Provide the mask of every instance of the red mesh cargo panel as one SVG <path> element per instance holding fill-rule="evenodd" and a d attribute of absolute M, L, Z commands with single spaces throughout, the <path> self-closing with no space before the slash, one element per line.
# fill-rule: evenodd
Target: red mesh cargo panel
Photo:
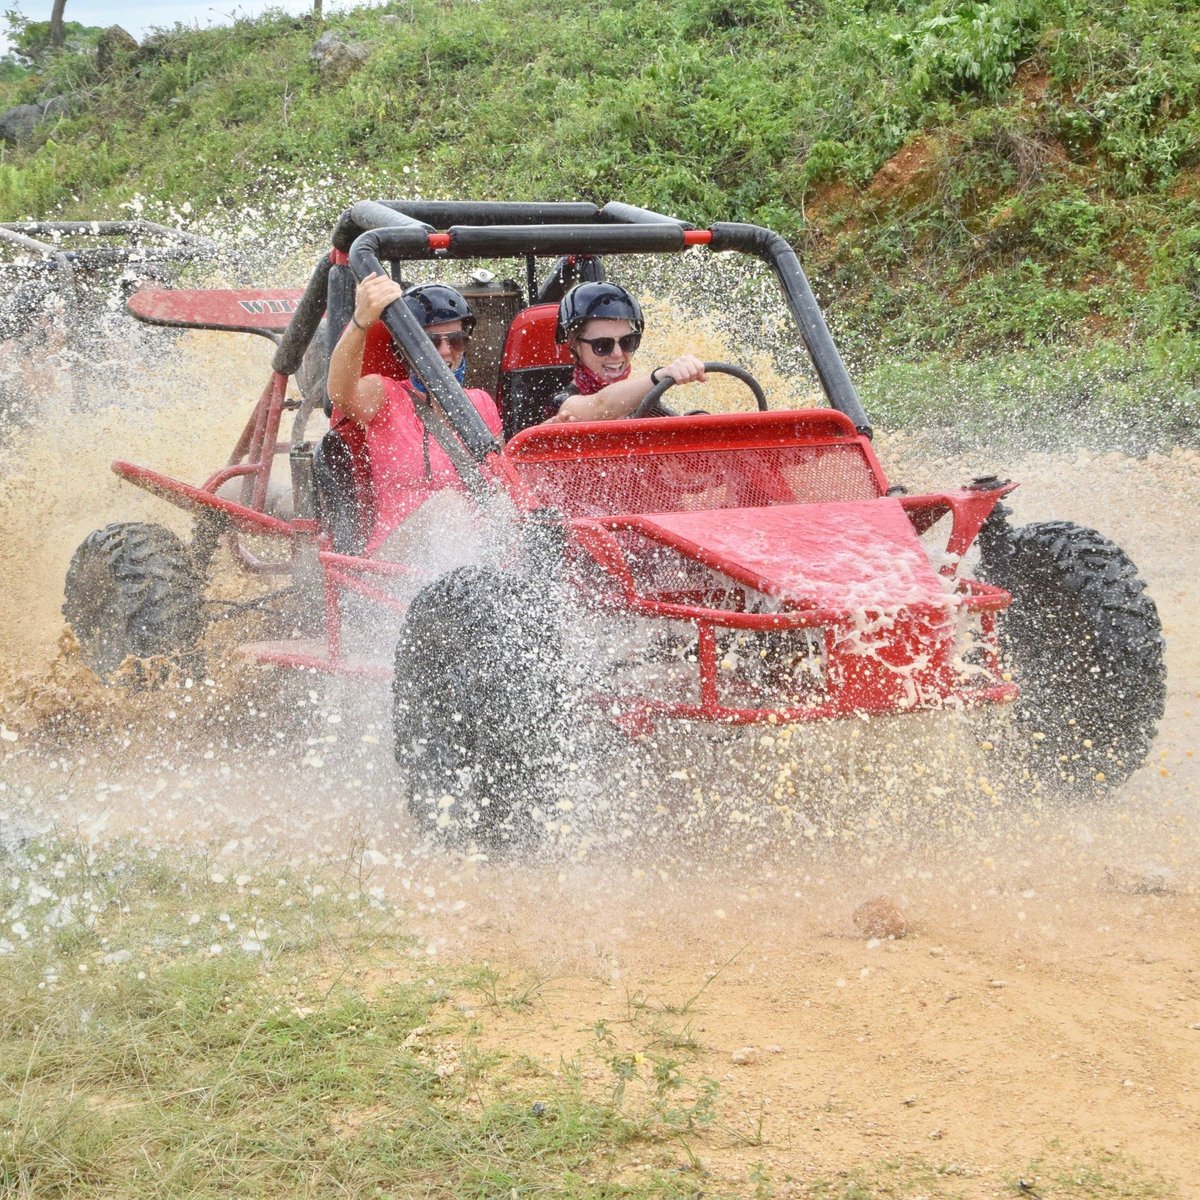
<path fill-rule="evenodd" d="M 583 458 L 520 462 L 520 473 L 539 503 L 571 516 L 594 517 L 609 515 L 754 507 L 876 498 L 879 491 L 873 470 L 857 443 L 827 445 L 760 446 L 664 452 L 656 455 L 593 455 Z"/>

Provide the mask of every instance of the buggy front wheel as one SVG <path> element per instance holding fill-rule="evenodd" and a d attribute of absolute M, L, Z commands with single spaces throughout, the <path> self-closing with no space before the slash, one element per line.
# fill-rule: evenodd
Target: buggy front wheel
<path fill-rule="evenodd" d="M 463 567 L 447 574 L 421 592 L 410 606 L 396 652 L 393 691 L 393 719 L 396 759 L 406 770 L 410 811 L 422 827 L 447 841 L 502 845 L 536 837 L 540 818 L 551 809 L 555 780 L 561 772 L 567 727 L 567 693 L 556 616 L 546 595 L 529 580 L 477 567 Z"/>
<path fill-rule="evenodd" d="M 983 577 L 1012 593 L 1012 605 L 1001 617 L 1000 638 L 1003 655 L 1020 690 L 1006 747 L 1015 766 L 1070 798 L 1088 798 L 1123 783 L 1147 758 L 1165 701 L 1166 679 L 1163 638 L 1157 609 L 1130 559 L 1116 544 L 1094 530 L 1061 520 L 1010 529 L 1004 525 L 984 541 Z"/>

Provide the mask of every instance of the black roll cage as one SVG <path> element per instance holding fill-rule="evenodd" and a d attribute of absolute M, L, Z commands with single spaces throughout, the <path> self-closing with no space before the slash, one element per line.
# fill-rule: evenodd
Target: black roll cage
<path fill-rule="evenodd" d="M 681 252 L 688 247 L 684 234 L 696 228 L 675 218 L 618 201 L 600 207 L 585 202 L 367 201 L 355 203 L 340 216 L 333 233 L 334 255 L 321 258 L 275 354 L 274 370 L 293 375 L 322 318 L 328 313 L 330 344 L 335 343 L 352 314 L 355 282 L 383 270 L 383 262 L 524 256 L 533 297 L 534 262 L 538 257 Z M 722 222 L 710 226 L 708 245 L 712 251 L 738 251 L 759 258 L 774 269 L 829 404 L 849 418 L 860 432 L 870 437 L 871 426 L 795 251 L 781 235 L 756 225 Z M 406 306 L 394 303 L 383 313 L 384 324 L 474 460 L 479 461 L 500 447 Z M 333 260 L 345 255 L 348 265 Z"/>

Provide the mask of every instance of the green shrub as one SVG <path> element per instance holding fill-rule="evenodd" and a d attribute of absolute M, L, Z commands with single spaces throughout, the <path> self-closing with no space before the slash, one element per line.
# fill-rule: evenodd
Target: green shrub
<path fill-rule="evenodd" d="M 1154 286 L 1151 291 L 1153 325 L 1161 329 L 1193 333 L 1200 328 L 1200 229 L 1195 222 L 1197 214 L 1193 205 L 1192 220 L 1182 225 L 1155 249 L 1150 280 Z"/>
<path fill-rule="evenodd" d="M 911 84 L 918 95 L 925 98 L 974 92 L 986 97 L 997 97 L 1013 78 L 1018 61 L 1035 45 L 1046 22 L 1064 13 L 1061 5 L 1032 0 L 936 0 L 922 8 L 914 27 L 901 41 L 911 60 Z"/>
<path fill-rule="evenodd" d="M 858 387 L 875 427 L 920 430 L 956 450 L 989 445 L 1024 450 L 1079 445 L 1109 445 L 1140 453 L 1200 441 L 1200 355 L 1183 339 L 1163 339 L 1152 345 L 1133 345 L 1108 339 L 1064 353 L 1061 349 L 1046 348 L 977 357 L 940 353 L 916 362 L 888 362 L 864 375 Z"/>

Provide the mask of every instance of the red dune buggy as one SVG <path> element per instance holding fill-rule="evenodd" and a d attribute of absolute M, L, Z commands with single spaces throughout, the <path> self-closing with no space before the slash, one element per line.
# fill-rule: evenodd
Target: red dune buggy
<path fill-rule="evenodd" d="M 1062 521 L 1011 528 L 1002 499 L 1015 485 L 992 477 L 921 496 L 891 486 L 873 450 L 869 423 L 796 256 L 784 238 L 757 226 L 723 222 L 704 229 L 623 203 L 361 202 L 343 213 L 306 289 L 244 292 L 141 291 L 129 301 L 134 316 L 157 324 L 248 331 L 275 339 L 274 370 L 227 464 L 196 486 L 123 461 L 112 466 L 120 476 L 194 513 L 197 532 L 188 546 L 157 525 L 109 525 L 84 541 L 68 569 L 65 610 L 89 664 L 106 677 L 128 658 L 190 653 L 206 625 L 205 577 L 214 548 L 224 538 L 248 572 L 290 578 L 282 593 L 309 623 L 305 633 L 244 646 L 258 662 L 392 679 L 395 752 L 407 771 L 410 809 L 425 826 L 500 840 L 525 830 L 561 775 L 571 729 L 582 714 L 605 717 L 633 736 L 672 720 L 754 725 L 1012 704 L 1012 741 L 1028 767 L 1081 794 L 1118 783 L 1145 760 L 1165 698 L 1163 647 L 1157 611 L 1128 557 L 1101 534 Z M 830 407 L 773 410 L 757 381 L 739 366 L 709 364 L 746 384 L 747 411 L 552 425 L 539 424 L 572 372 L 569 356 L 553 339 L 558 298 L 574 281 L 603 277 L 604 257 L 685 252 L 751 254 L 773 269 Z M 385 269 L 400 279 L 412 264 L 517 259 L 519 283 L 478 270 L 463 288 L 478 318 L 466 386 L 484 386 L 498 399 L 505 439 L 492 436 L 405 305 L 391 305 L 369 338 L 363 372 L 420 377 L 432 400 L 417 410 L 474 497 L 507 496 L 520 534 L 500 565 L 465 565 L 425 582 L 410 603 L 392 587 L 415 567 L 362 554 L 372 498 L 360 431 L 344 423 L 312 443 L 309 416 L 326 401 L 318 347 L 334 343 L 352 314 L 355 280 Z M 345 614 L 366 604 L 394 611 L 402 622 L 392 657 L 350 652 Z M 584 671 L 569 665 L 583 619 L 622 636 L 596 639 Z M 980 551 L 974 577 L 962 565 L 973 543 Z M 285 412 L 294 412 L 289 439 L 279 437 Z M 282 484 L 271 469 L 286 460 L 291 470 Z M 652 410 L 669 377 L 641 405 Z M 539 283 L 538 259 L 555 261 Z"/>

